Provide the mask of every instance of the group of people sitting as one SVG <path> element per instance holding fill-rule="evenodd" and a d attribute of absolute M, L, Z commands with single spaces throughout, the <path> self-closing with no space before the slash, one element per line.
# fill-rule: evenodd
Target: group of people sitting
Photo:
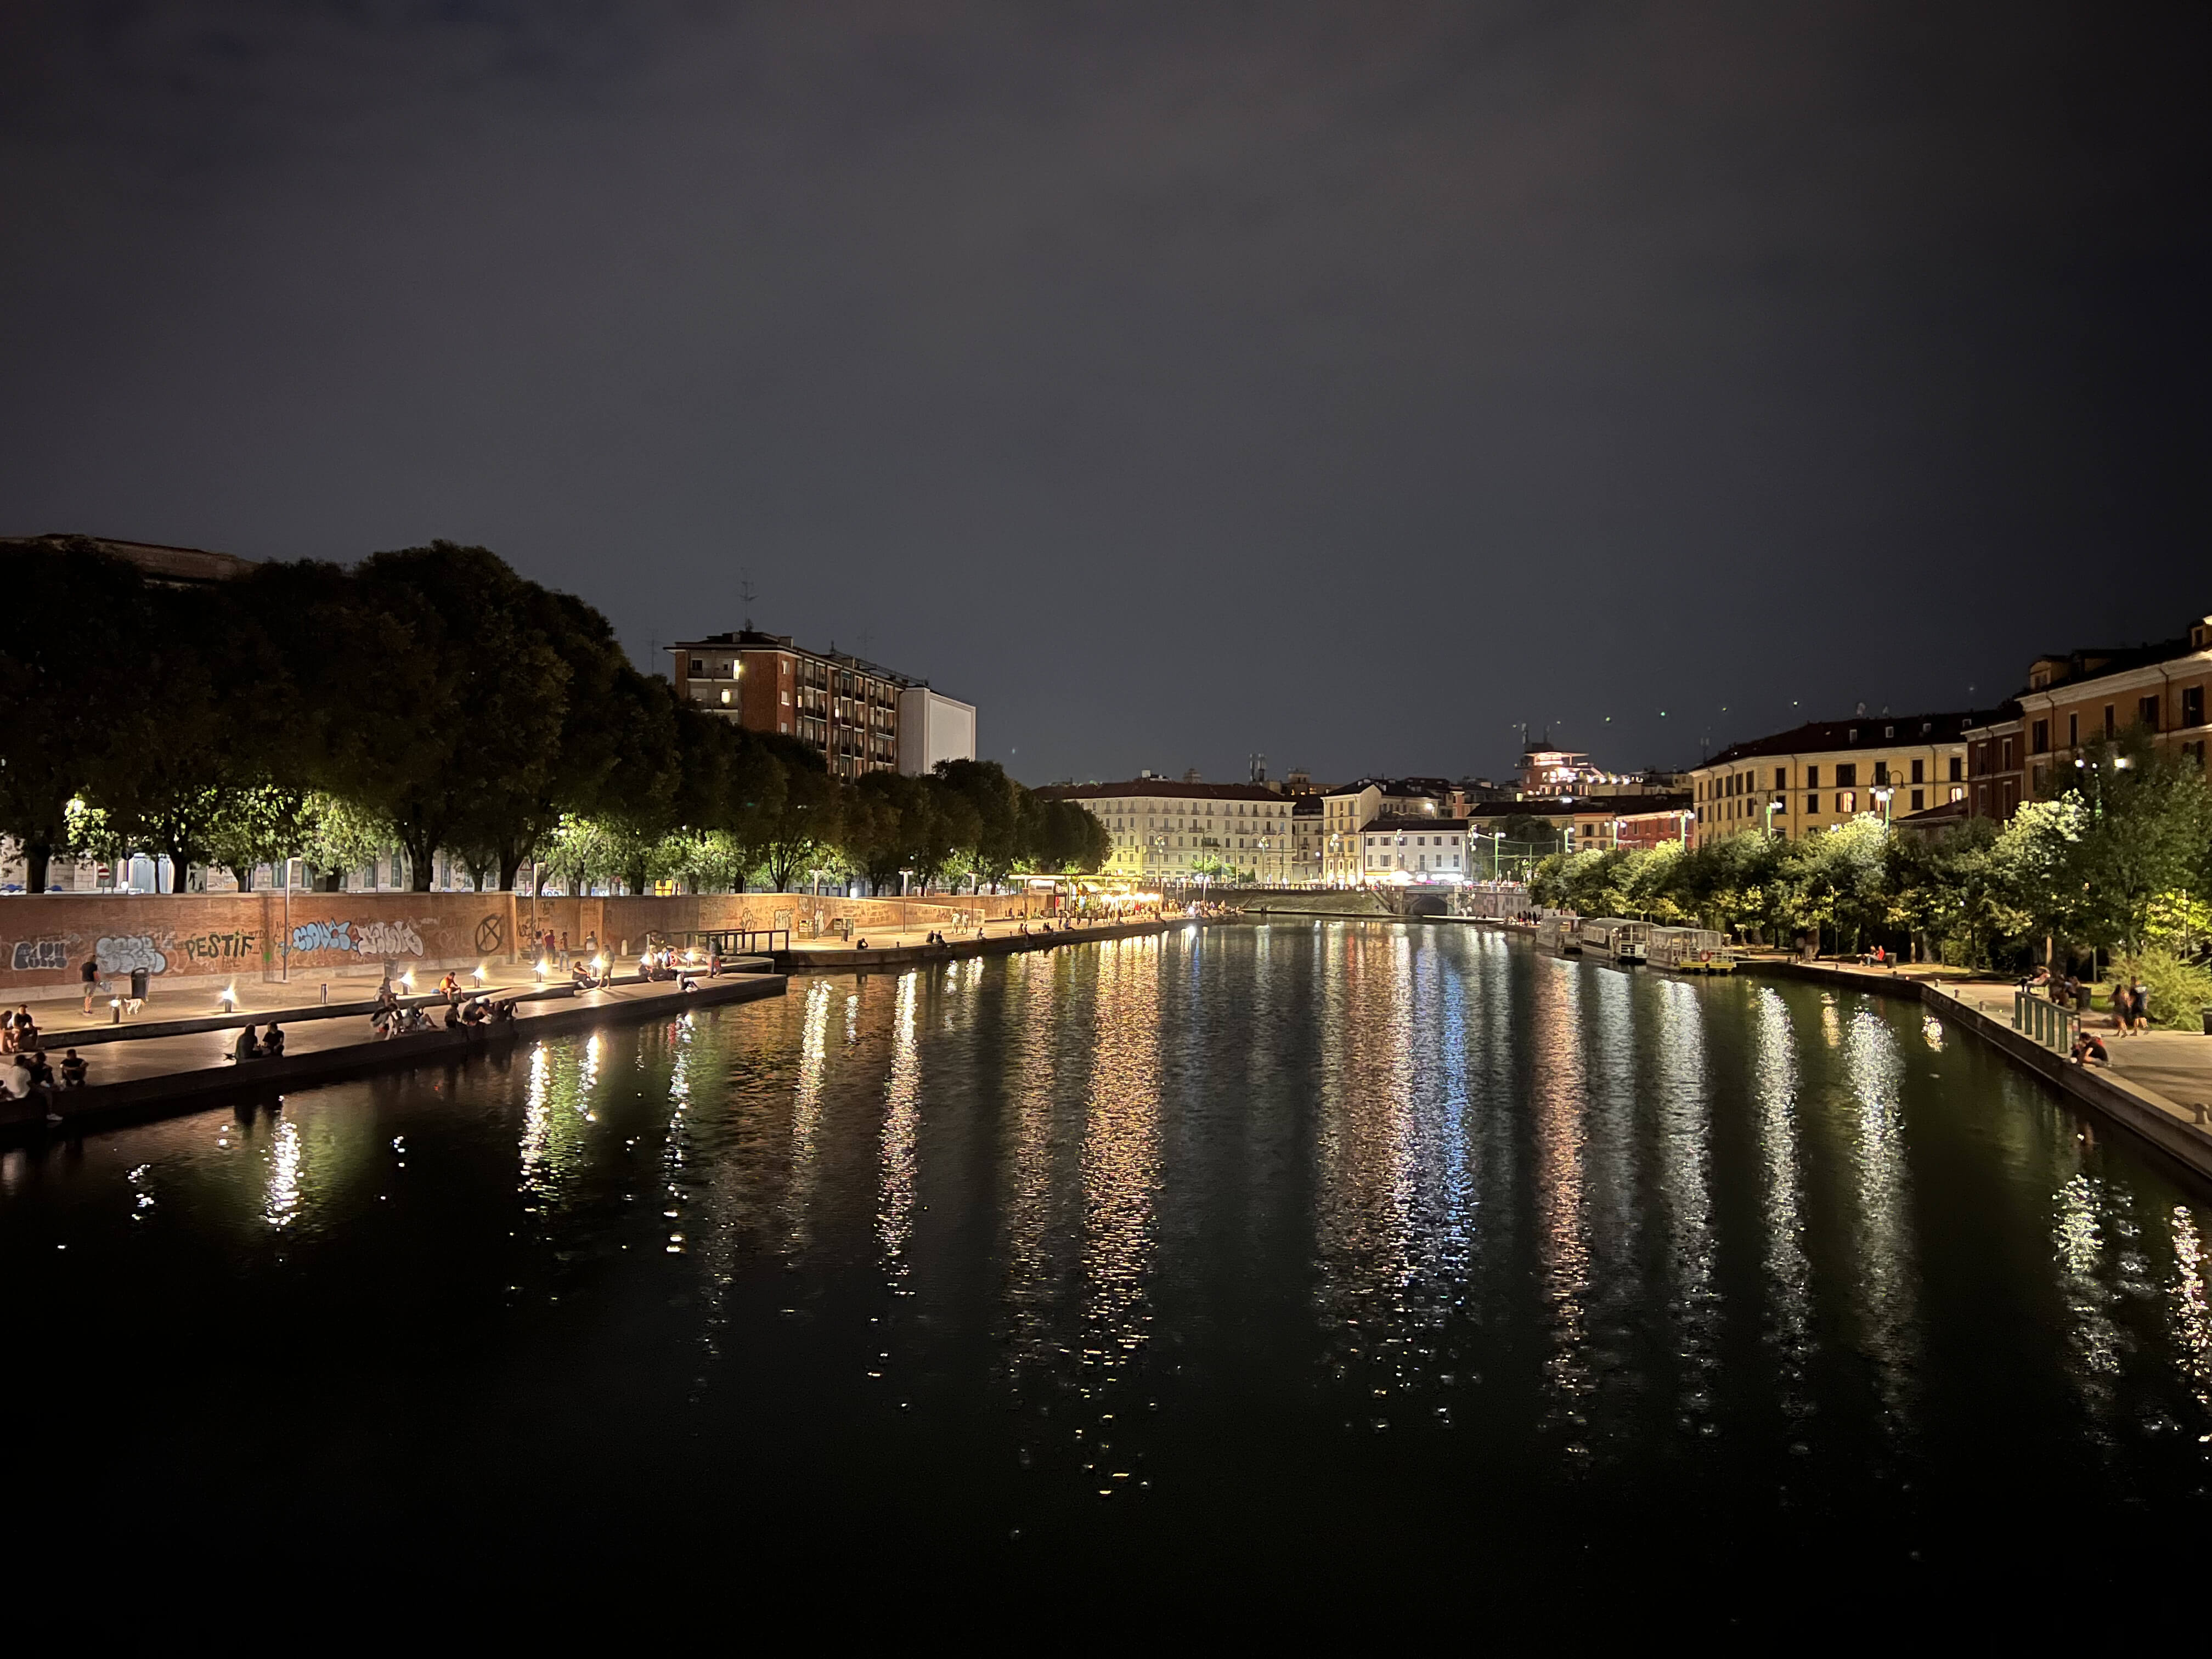
<path fill-rule="evenodd" d="M 16 1010 L 0 1012 L 0 1053 L 19 1053 L 34 1050 L 39 1047 L 40 1035 L 38 1025 L 27 1004 L 21 1004 Z"/>
<path fill-rule="evenodd" d="M 234 1044 L 233 1060 L 239 1062 L 264 1058 L 282 1058 L 285 1052 L 286 1035 L 278 1023 L 271 1021 L 264 1032 L 257 1036 L 256 1027 L 250 1023 L 242 1027 Z"/>
<path fill-rule="evenodd" d="M 517 1018 L 514 998 L 495 999 L 486 994 L 464 993 L 456 976 L 449 973 L 440 988 L 447 1005 L 443 1024 L 446 1030 L 477 1032 L 510 1024 Z M 372 1025 L 382 1040 L 437 1030 L 437 1024 L 422 1007 L 404 1005 L 390 980 L 381 984 L 370 1017 Z"/>
<path fill-rule="evenodd" d="M 46 1122 L 56 1125 L 63 1121 L 58 1107 L 56 1073 L 42 1049 L 19 1050 L 14 1064 L 0 1071 L 0 1093 L 12 1103 L 36 1097 L 45 1104 Z M 58 1088 L 76 1091 L 86 1086 L 87 1064 L 74 1048 L 66 1050 L 59 1068 Z"/>

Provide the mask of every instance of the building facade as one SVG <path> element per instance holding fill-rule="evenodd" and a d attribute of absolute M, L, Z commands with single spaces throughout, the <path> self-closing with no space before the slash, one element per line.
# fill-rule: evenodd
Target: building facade
<path fill-rule="evenodd" d="M 1690 772 L 1696 845 L 1707 845 L 1749 830 L 1771 828 L 1778 834 L 1796 840 L 1871 811 L 1894 819 L 1967 797 L 1968 731 L 1990 725 L 1990 714 L 1861 715 L 1842 721 L 1816 722 L 1725 749 Z"/>
<path fill-rule="evenodd" d="M 1358 852 L 1363 881 L 1367 884 L 1459 884 L 1469 879 L 1468 820 L 1427 815 L 1379 817 L 1361 826 Z"/>
<path fill-rule="evenodd" d="M 941 762 L 975 758 L 975 708 L 947 697 L 925 685 L 910 685 L 898 694 L 896 740 L 898 770 L 909 776 L 930 773 Z"/>
<path fill-rule="evenodd" d="M 2208 721 L 2208 694 L 2212 694 L 2212 616 L 2193 622 L 2184 637 L 2124 652 L 2081 652 L 2038 659 L 2031 667 L 2028 688 L 2018 695 L 2022 799 L 2051 799 L 2074 786 L 2076 766 L 2089 744 L 2136 732 L 2148 737 L 2156 748 L 2204 763 L 2212 726 Z"/>
<path fill-rule="evenodd" d="M 750 731 L 793 737 L 823 755 L 832 775 L 850 779 L 902 768 L 901 726 L 907 693 L 927 690 L 927 684 L 844 653 L 813 651 L 787 637 L 747 629 L 670 646 L 672 679 L 678 697 L 702 709 L 732 719 Z M 926 725 L 922 736 L 904 752 L 908 757 L 974 758 L 974 707 L 940 697 L 917 706 Z M 964 752 L 961 752 L 960 715 L 965 711 Z"/>
<path fill-rule="evenodd" d="M 1087 808 L 1105 825 L 1112 842 L 1112 854 L 1101 872 L 1146 883 L 1188 881 L 1217 871 L 1247 872 L 1261 884 L 1278 884 L 1290 880 L 1297 861 L 1292 802 L 1277 789 L 1263 784 L 1215 784 L 1146 776 L 1123 782 L 1048 786 L 1034 792 L 1042 799 L 1071 800 Z"/>
<path fill-rule="evenodd" d="M 1442 819 L 1464 814 L 1463 793 L 1446 780 L 1364 778 L 1326 790 L 1322 795 L 1319 839 L 1322 859 L 1319 879 L 1328 886 L 1355 887 L 1370 879 L 1364 836 L 1367 823 L 1380 819 Z"/>

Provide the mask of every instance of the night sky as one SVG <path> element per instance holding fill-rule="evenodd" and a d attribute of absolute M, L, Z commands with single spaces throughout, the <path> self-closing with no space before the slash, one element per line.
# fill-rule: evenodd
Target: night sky
<path fill-rule="evenodd" d="M 1191 767 L 1241 778 L 1249 751 L 1323 775 L 1507 769 L 1524 720 L 1620 767 L 1667 763 L 1805 718 L 1994 702 L 2039 651 L 2174 635 L 2212 607 L 2206 543 L 2210 9 L 2201 4 L 1285 5 L 724 5 L 645 0 L 149 5 L 0 2 L 0 534 L 63 531 L 340 561 L 437 537 L 480 543 L 606 611 L 646 666 L 656 641 L 738 625 L 746 579 L 756 625 L 869 655 L 980 705 L 982 750 L 1030 782 Z"/>

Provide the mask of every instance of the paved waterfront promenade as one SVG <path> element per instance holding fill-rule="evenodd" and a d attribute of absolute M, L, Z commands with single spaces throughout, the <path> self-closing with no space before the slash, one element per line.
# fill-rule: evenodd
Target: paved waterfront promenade
<path fill-rule="evenodd" d="M 1741 963 L 1745 971 L 1796 977 L 1879 994 L 1916 996 L 1936 1015 L 1956 1018 L 2028 1069 L 2035 1071 L 2078 1100 L 2143 1136 L 2201 1174 L 2212 1177 L 2212 1037 L 2188 1030 L 2154 1030 L 2124 1038 L 2112 1030 L 2109 1015 L 2093 1015 L 2086 1024 L 2104 1039 L 2112 1062 L 2109 1066 L 2080 1066 L 2013 1029 L 2015 983 L 1910 965 L 1885 969 L 1827 962 L 1806 964 L 1787 957 L 1752 956 Z"/>
<path fill-rule="evenodd" d="M 50 1131 L 56 1133 L 193 1108 L 222 1095 L 303 1087 L 361 1072 L 423 1063 L 447 1063 L 603 1023 L 673 1018 L 690 1009 L 781 994 L 787 982 L 782 975 L 754 972 L 698 981 L 690 993 L 674 982 L 632 980 L 589 992 L 524 990 L 514 1025 L 501 1031 L 434 1030 L 386 1040 L 374 1034 L 365 1012 L 284 1022 L 288 1049 L 282 1059 L 236 1062 L 231 1057 L 238 1025 L 164 1036 L 148 1035 L 79 1048 L 90 1066 L 87 1088 L 58 1097 L 65 1123 Z M 0 1136 L 14 1138 L 46 1130 L 44 1103 L 33 1099 L 0 1104 Z M 51 1060 L 70 1045 L 67 1033 L 56 1031 L 46 1047 Z"/>
<path fill-rule="evenodd" d="M 501 1032 L 433 1030 L 385 1041 L 368 1024 L 375 981 L 300 975 L 287 982 L 241 979 L 235 986 L 237 1010 L 226 1014 L 205 980 L 153 992 L 136 1015 L 118 1024 L 104 998 L 88 1019 L 77 1004 L 42 1004 L 41 1044 L 53 1062 L 72 1046 L 88 1061 L 88 1087 L 59 1097 L 65 1121 L 54 1133 L 195 1108 L 222 1095 L 301 1087 L 370 1070 L 453 1061 L 601 1023 L 668 1018 L 690 1009 L 783 994 L 786 973 L 727 973 L 716 979 L 696 978 L 690 993 L 676 983 L 624 979 L 608 988 L 576 993 L 560 977 L 543 987 L 530 967 L 489 966 L 481 982 L 463 975 L 465 988 L 518 999 L 516 1023 Z M 780 965 L 799 974 L 866 971 L 1156 934 L 1190 922 L 1179 917 L 1067 928 L 1055 921 L 1048 933 L 1040 921 L 989 923 L 980 939 L 972 929 L 944 945 L 928 945 L 927 928 L 873 933 L 843 941 L 808 941 L 778 955 Z M 283 1023 L 289 1042 L 282 1060 L 236 1062 L 230 1057 L 241 1025 L 264 1027 L 272 1017 Z M 0 1103 L 0 1138 L 46 1132 L 43 1102 Z M 438 975 L 419 973 L 410 1001 L 442 1023 L 445 1005 L 432 994 Z M 319 1000 L 327 981 L 331 1003 Z"/>
<path fill-rule="evenodd" d="M 1064 927 L 1060 921 L 1034 919 L 997 921 L 945 934 L 945 943 L 933 945 L 927 942 L 931 928 L 872 929 L 856 933 L 851 943 L 838 939 L 796 941 L 789 950 L 775 953 L 777 969 L 791 973 L 849 971 L 896 967 L 910 963 L 1051 949 L 1060 945 L 1158 934 L 1173 927 L 1193 926 L 1197 919 L 1181 917 L 1161 919 L 1148 916 L 1139 920 Z"/>

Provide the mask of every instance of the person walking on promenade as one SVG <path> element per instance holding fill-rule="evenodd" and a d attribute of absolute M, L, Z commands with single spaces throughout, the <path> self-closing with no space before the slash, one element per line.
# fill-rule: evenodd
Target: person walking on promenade
<path fill-rule="evenodd" d="M 2148 1030 L 2150 994 L 2147 983 L 2138 975 L 2133 981 L 2131 1000 L 2133 1015 L 2136 1033 L 2140 1034 Z"/>
<path fill-rule="evenodd" d="M 2114 1027 L 2117 1035 L 2124 1036 L 2131 1032 L 2133 1019 L 2133 1000 L 2131 989 L 2125 980 L 2115 978 L 2111 994 L 2111 1003 Z"/>
<path fill-rule="evenodd" d="M 83 963 L 80 970 L 83 990 L 83 1012 L 88 1018 L 92 1014 L 94 1000 L 100 986 L 100 974 L 96 956 L 88 956 Z"/>

